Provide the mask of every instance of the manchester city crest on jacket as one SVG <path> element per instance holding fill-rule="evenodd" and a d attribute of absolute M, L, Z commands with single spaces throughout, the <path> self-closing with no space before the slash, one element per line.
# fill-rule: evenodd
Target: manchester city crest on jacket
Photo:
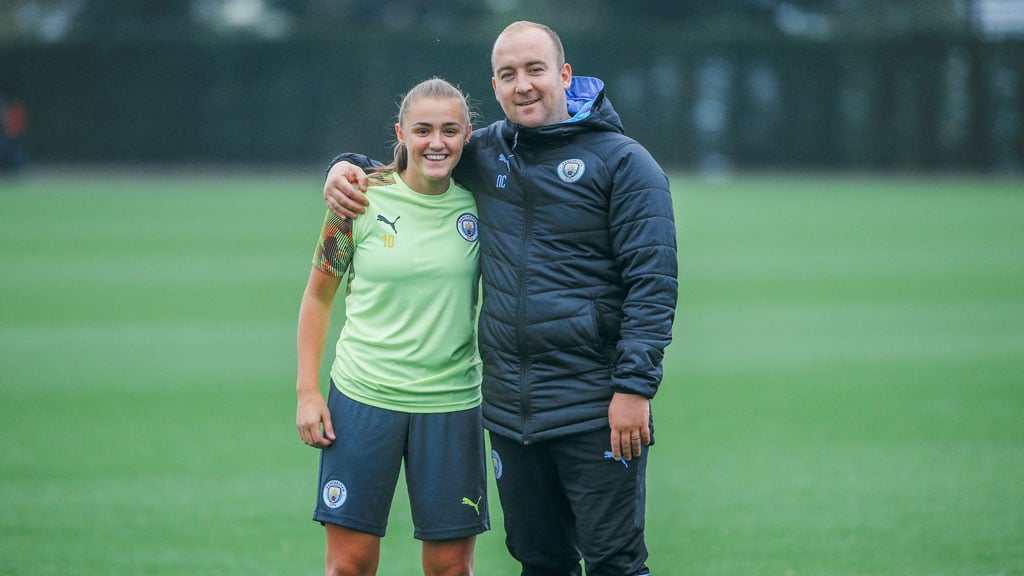
<path fill-rule="evenodd" d="M 560 163 L 557 169 L 558 175 L 560 179 L 567 183 L 573 183 L 579 180 L 585 172 L 585 163 L 580 159 L 569 159 Z"/>

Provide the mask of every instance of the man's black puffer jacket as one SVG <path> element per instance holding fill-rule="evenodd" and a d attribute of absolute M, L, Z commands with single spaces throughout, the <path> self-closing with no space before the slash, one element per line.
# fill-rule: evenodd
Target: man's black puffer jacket
<path fill-rule="evenodd" d="M 662 357 L 671 337 L 677 294 L 676 233 L 667 177 L 645 148 L 623 134 L 619 117 L 604 96 L 603 83 L 596 78 L 576 77 L 567 94 L 571 121 L 530 129 L 503 120 L 475 132 L 453 176 L 475 194 L 478 206 L 484 298 L 480 317 L 479 344 L 483 365 L 483 414 L 487 429 L 525 444 L 607 426 L 608 406 L 614 391 L 654 397 L 662 377 Z"/>

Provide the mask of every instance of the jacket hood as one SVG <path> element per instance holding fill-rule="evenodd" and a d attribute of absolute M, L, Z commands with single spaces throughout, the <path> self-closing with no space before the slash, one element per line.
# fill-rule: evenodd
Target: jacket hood
<path fill-rule="evenodd" d="M 624 132 L 619 116 L 605 96 L 604 89 L 605 85 L 603 81 L 594 77 L 574 76 L 566 94 L 567 105 L 570 118 L 560 123 L 531 128 L 516 124 L 506 118 L 503 123 L 501 132 L 503 137 L 509 138 L 566 136 L 585 131 L 610 131 L 620 133 Z"/>

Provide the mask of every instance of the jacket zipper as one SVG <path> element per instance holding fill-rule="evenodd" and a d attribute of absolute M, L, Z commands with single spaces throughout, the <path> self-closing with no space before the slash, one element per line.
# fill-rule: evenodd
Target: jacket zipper
<path fill-rule="evenodd" d="M 523 197 L 523 239 L 520 251 L 517 301 L 517 329 L 519 345 L 521 370 L 520 381 L 520 397 L 523 438 L 523 445 L 529 444 L 531 435 L 529 428 L 529 423 L 532 413 L 532 408 L 529 399 L 529 375 L 530 369 L 527 349 L 526 326 L 526 274 L 528 257 L 529 233 L 532 227 L 532 196 L 526 192 L 525 186 L 517 186 Z M 514 155 L 518 142 L 518 129 L 514 135 L 510 158 L 518 165 L 518 159 Z M 529 181 L 521 170 L 517 170 L 522 184 Z"/>

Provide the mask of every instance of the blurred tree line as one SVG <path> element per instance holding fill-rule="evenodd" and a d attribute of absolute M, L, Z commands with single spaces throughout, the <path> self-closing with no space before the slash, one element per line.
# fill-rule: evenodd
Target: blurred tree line
<path fill-rule="evenodd" d="M 851 169 L 1021 171 L 1024 151 L 1024 0 L 450 0 L 443 3 L 420 0 L 1 0 L 0 5 L 0 95 L 23 102 L 32 118 L 25 137 L 37 162 L 140 162 L 322 163 L 339 150 L 360 150 L 384 156 L 397 97 L 416 81 L 436 73 L 457 82 L 474 98 L 484 123 L 502 118 L 489 84 L 489 48 L 497 32 L 514 19 L 530 19 L 548 24 L 560 33 L 575 74 L 602 77 L 629 134 L 644 142 L 665 166 L 713 171 L 735 169 Z"/>

